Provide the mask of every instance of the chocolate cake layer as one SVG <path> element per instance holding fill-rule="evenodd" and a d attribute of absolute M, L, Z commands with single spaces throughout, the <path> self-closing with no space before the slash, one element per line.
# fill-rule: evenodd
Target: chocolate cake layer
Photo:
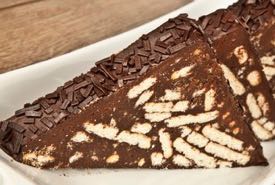
<path fill-rule="evenodd" d="M 273 97 L 275 97 L 275 0 L 242 0 L 237 3 L 230 7 L 230 8 L 240 19 L 243 26 L 248 30 L 250 34 L 250 38 L 256 49 L 260 57 L 264 70 L 264 72 L 269 82 L 269 84 L 272 89 L 273 93 Z"/>
<path fill-rule="evenodd" d="M 201 33 L 197 29 L 195 22 L 188 19 L 186 14 L 182 14 L 175 18 L 168 21 L 150 33 L 142 37 L 125 49 L 117 54 L 102 60 L 96 63 L 96 67 L 94 67 L 88 72 L 77 77 L 72 80 L 67 82 L 62 86 L 57 88 L 57 90 L 37 100 L 30 104 L 26 104 L 23 109 L 16 111 L 14 116 L 0 123 L 0 138 L 1 148 L 7 153 L 19 161 L 18 156 L 22 151 L 22 147 L 31 142 L 43 134 L 47 134 L 50 130 L 62 123 L 62 128 L 66 125 L 65 121 L 76 114 L 78 114 L 91 104 L 113 93 L 123 86 L 132 82 L 144 74 L 153 67 L 158 65 L 168 58 L 174 55 L 187 45 L 191 45 L 198 40 L 202 39 Z"/>
<path fill-rule="evenodd" d="M 213 42 L 213 46 L 215 50 L 226 79 L 228 80 L 233 92 L 241 106 L 245 114 L 244 115 L 247 121 L 258 138 L 262 140 L 269 140 L 275 137 L 275 103 L 266 78 L 262 70 L 260 60 L 254 48 L 249 39 L 249 36 L 244 28 L 240 25 L 236 16 L 232 12 L 225 10 L 219 10 L 209 15 L 205 16 L 200 19 L 202 27 Z"/>
<path fill-rule="evenodd" d="M 124 50 L 117 54 L 96 63 L 95 67 L 88 72 L 66 83 L 55 91 L 17 111 L 14 116 L 1 123 L 1 148 L 18 161 L 37 167 L 50 168 L 58 168 L 71 167 L 76 168 L 119 167 L 186 168 L 193 168 L 197 167 L 212 168 L 224 166 L 230 166 L 267 165 L 262 153 L 262 149 L 258 141 L 245 123 L 222 75 L 221 68 L 217 65 L 215 56 L 201 31 L 200 27 L 192 20 L 188 19 L 185 14 L 170 20 L 152 32 L 144 36 Z"/>
<path fill-rule="evenodd" d="M 19 160 L 36 167 L 49 168 L 183 168 L 207 168 L 230 167 L 257 165 L 267 165 L 262 153 L 262 148 L 244 120 L 224 78 L 212 50 L 206 42 L 198 41 L 191 46 L 187 46 L 178 53 L 130 84 L 125 86 L 111 95 L 98 101 L 79 114 L 68 119 L 61 125 L 54 128 L 49 132 L 24 146 Z"/>

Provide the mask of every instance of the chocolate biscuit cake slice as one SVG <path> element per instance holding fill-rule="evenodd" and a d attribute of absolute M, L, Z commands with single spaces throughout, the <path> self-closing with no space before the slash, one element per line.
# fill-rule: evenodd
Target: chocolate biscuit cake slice
<path fill-rule="evenodd" d="M 233 92 L 241 106 L 245 114 L 244 115 L 247 121 L 258 138 L 262 140 L 269 140 L 275 137 L 275 103 L 266 78 L 263 72 L 260 60 L 249 39 L 249 36 L 244 28 L 242 27 L 237 18 L 232 12 L 225 10 L 219 10 L 211 14 L 200 18 L 201 25 L 207 35 L 213 42 L 213 47 L 215 50 L 226 79 L 228 80 Z"/>
<path fill-rule="evenodd" d="M 233 11 L 240 19 L 243 26 L 247 29 L 250 34 L 250 38 L 256 49 L 260 57 L 264 70 L 264 72 L 269 82 L 269 84 L 272 89 L 273 93 L 273 97 L 275 97 L 275 0 L 241 0 L 228 8 Z"/>
<path fill-rule="evenodd" d="M 1 147 L 4 151 L 18 161 L 33 166 L 43 168 L 158 168 L 214 168 L 226 166 L 231 167 L 257 165 L 266 165 L 268 161 L 263 157 L 262 148 L 244 120 L 224 78 L 220 67 L 217 63 L 215 55 L 205 39 L 197 24 L 185 16 L 181 15 L 168 21 L 152 32 L 144 36 L 124 50 L 115 55 L 96 63 L 97 65 L 88 72 L 66 83 L 55 91 L 16 111 L 15 115 L 1 123 L 0 135 Z"/>
<path fill-rule="evenodd" d="M 64 125 L 56 127 L 25 146 L 21 152 L 22 162 L 38 167 L 57 168 L 156 168 L 209 168 L 263 165 L 267 163 L 262 155 L 262 150 L 259 143 L 242 118 L 237 106 L 222 75 L 222 70 L 217 64 L 210 48 L 205 42 L 200 41 L 183 49 L 176 55 L 170 58 L 132 83 L 125 86 L 111 95 L 102 99 L 88 107 L 81 113 L 65 121 Z"/>

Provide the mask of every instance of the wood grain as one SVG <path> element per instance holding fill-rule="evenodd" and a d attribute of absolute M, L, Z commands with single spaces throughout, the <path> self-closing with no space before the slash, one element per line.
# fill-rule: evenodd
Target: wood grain
<path fill-rule="evenodd" d="M 24 5 L 28 3 L 32 3 L 40 0 L 1 0 L 0 3 L 0 10 L 3 9 L 12 8 L 16 6 L 19 6 Z"/>
<path fill-rule="evenodd" d="M 182 6 L 191 0 L 175 0 L 171 1 L 163 0 L 137 0 L 139 1 L 126 0 L 46 0 L 31 2 L 31 0 L 5 0 L 0 2 L 0 24 L 1 28 L 0 35 L 0 73 L 28 65 L 54 57 L 93 43 L 104 38 L 112 36 L 137 26 Z"/>

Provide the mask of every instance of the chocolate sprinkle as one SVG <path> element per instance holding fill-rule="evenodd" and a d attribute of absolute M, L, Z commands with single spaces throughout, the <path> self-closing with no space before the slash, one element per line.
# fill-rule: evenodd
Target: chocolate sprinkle
<path fill-rule="evenodd" d="M 16 111 L 15 112 L 15 116 L 20 116 L 24 114 L 25 114 L 25 109 L 24 108 Z"/>
<path fill-rule="evenodd" d="M 59 123 L 62 119 L 68 116 L 66 113 L 62 112 L 59 114 L 58 114 L 54 120 L 55 123 Z"/>
<path fill-rule="evenodd" d="M 201 28 L 208 36 L 208 41 L 211 45 L 215 39 L 224 34 L 233 31 L 236 26 L 236 22 L 233 21 L 235 20 L 234 18 L 232 23 L 232 17 L 236 17 L 233 13 L 224 9 L 220 9 L 215 12 L 211 13 L 210 15 L 204 16 L 199 19 Z"/>
<path fill-rule="evenodd" d="M 86 88 L 82 88 L 80 91 L 81 95 L 84 97 L 88 97 L 93 89 L 93 86 L 91 85 Z"/>
<path fill-rule="evenodd" d="M 41 119 L 41 122 L 45 125 L 50 128 L 54 126 L 54 123 L 49 119 L 45 117 Z"/>
<path fill-rule="evenodd" d="M 33 125 L 30 125 L 28 128 L 31 132 L 36 133 L 36 131 L 39 129 Z"/>
<path fill-rule="evenodd" d="M 241 0 L 239 1 L 228 8 L 231 11 L 238 17 L 240 18 L 241 22 L 240 22 L 251 34 L 256 32 L 261 28 L 265 27 L 266 26 L 262 23 L 265 22 L 270 22 L 270 24 L 273 24 L 270 16 L 274 15 L 274 5 L 274 1 L 272 0 L 257 0 L 253 1 L 247 0 Z"/>
<path fill-rule="evenodd" d="M 40 101 L 40 105 L 45 109 L 49 108 L 51 106 L 46 102 L 47 101 L 43 99 Z"/>
<path fill-rule="evenodd" d="M 143 40 L 143 44 L 145 52 L 146 51 L 150 51 L 151 49 L 150 41 L 148 40 Z"/>
<path fill-rule="evenodd" d="M 166 54 L 167 52 L 167 50 L 165 48 L 157 46 L 155 46 L 154 49 L 154 51 L 158 52 L 162 54 Z"/>
<path fill-rule="evenodd" d="M 74 90 L 77 90 L 83 87 L 85 87 L 91 83 L 90 81 L 82 81 L 84 82 L 80 82 L 80 83 L 75 85 L 74 88 Z"/>
<path fill-rule="evenodd" d="M 21 144 L 23 140 L 23 135 L 19 134 L 17 134 L 16 137 L 13 149 L 13 153 L 17 154 L 18 152 L 19 154 Z"/>
<path fill-rule="evenodd" d="M 35 111 L 40 109 L 40 104 L 36 104 L 36 105 L 29 106 L 25 108 L 25 111 Z"/>
<path fill-rule="evenodd" d="M 18 132 L 21 133 L 25 131 L 25 128 L 18 124 L 14 122 L 10 122 L 9 125 L 10 128 L 12 128 Z"/>
<path fill-rule="evenodd" d="M 8 121 L 4 121 L 2 122 L 1 123 L 1 129 L 2 131 L 6 131 L 6 130 L 8 127 L 9 122 Z"/>
<path fill-rule="evenodd" d="M 171 37 L 172 37 L 172 34 L 171 33 L 167 33 L 167 34 L 161 36 L 159 40 L 162 42 L 165 41 Z"/>
<path fill-rule="evenodd" d="M 44 125 L 41 121 L 37 121 L 36 120 L 35 125 L 41 132 L 45 132 L 50 129 Z"/>
<path fill-rule="evenodd" d="M 69 105 L 71 102 L 71 101 L 67 99 L 66 98 L 60 107 L 62 110 L 66 110 Z"/>
<path fill-rule="evenodd" d="M 54 111 L 52 107 L 50 107 L 46 109 L 45 112 L 46 114 L 50 114 Z"/>
<path fill-rule="evenodd" d="M 141 70 L 139 74 L 142 75 L 147 72 L 148 68 L 149 70 L 149 65 L 145 66 L 141 69 Z"/>
<path fill-rule="evenodd" d="M 105 73 L 108 77 L 114 81 L 117 79 L 105 68 L 102 64 L 99 65 L 100 67 Z"/>
<path fill-rule="evenodd" d="M 93 99 L 94 98 L 90 96 L 88 97 L 81 103 L 80 103 L 78 107 L 81 109 L 84 109 L 88 104 L 89 106 L 89 104 Z"/>
<path fill-rule="evenodd" d="M 47 99 L 58 98 L 58 92 L 57 91 L 52 93 L 51 93 L 47 95 L 46 96 Z"/>
<path fill-rule="evenodd" d="M 24 117 L 21 121 L 23 122 L 21 123 L 27 124 L 31 124 L 35 122 L 35 119 L 34 118 L 30 118 Z"/>
<path fill-rule="evenodd" d="M 42 116 L 42 112 L 35 111 L 29 110 L 31 111 L 26 111 L 25 114 L 27 117 L 41 117 Z"/>
<path fill-rule="evenodd" d="M 177 52 L 185 47 L 185 44 L 181 43 L 177 45 L 170 48 L 169 49 L 170 53 L 173 54 Z"/>

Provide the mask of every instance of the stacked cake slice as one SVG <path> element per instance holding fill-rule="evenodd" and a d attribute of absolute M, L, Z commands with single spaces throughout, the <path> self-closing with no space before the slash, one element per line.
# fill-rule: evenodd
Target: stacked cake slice
<path fill-rule="evenodd" d="M 98 62 L 90 71 L 67 82 L 55 91 L 16 111 L 14 116 L 0 123 L 0 143 L 2 149 L 16 160 L 35 167 L 44 168 L 202 168 L 235 167 L 257 165 L 267 165 L 258 139 L 267 140 L 274 138 L 274 101 L 258 57 L 240 18 L 236 11 L 220 10 L 212 14 L 201 18 L 198 22 L 189 18 L 184 14 L 168 21 L 148 34 L 144 35 L 138 40 L 122 51 Z"/>
<path fill-rule="evenodd" d="M 247 30 L 250 35 L 250 40 L 254 45 L 258 55 L 259 55 L 262 64 L 264 68 L 264 72 L 267 78 L 272 89 L 273 95 L 275 98 L 275 37 L 275 4 L 274 0 L 241 0 L 228 8 L 239 17 L 241 23 Z"/>
<path fill-rule="evenodd" d="M 261 63 L 255 50 L 249 39 L 249 35 L 241 25 L 239 20 L 232 12 L 225 10 L 219 10 L 211 14 L 200 19 L 202 27 L 205 31 L 205 32 L 213 42 L 213 47 L 216 51 L 216 53 L 225 76 L 234 94 L 241 106 L 245 114 L 244 115 L 247 121 L 258 138 L 262 140 L 268 140 L 275 137 L 275 103 L 268 87 L 268 82 L 263 73 Z"/>

